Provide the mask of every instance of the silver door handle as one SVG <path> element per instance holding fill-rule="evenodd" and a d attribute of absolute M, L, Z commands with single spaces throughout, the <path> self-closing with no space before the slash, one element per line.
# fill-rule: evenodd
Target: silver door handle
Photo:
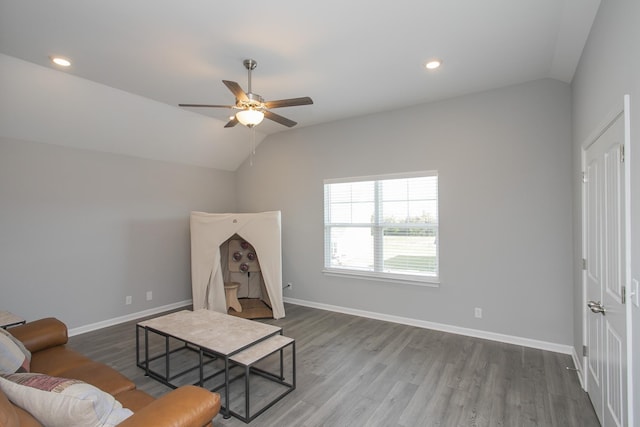
<path fill-rule="evenodd" d="M 587 305 L 593 313 L 600 313 L 604 315 L 606 311 L 601 302 L 589 301 Z"/>

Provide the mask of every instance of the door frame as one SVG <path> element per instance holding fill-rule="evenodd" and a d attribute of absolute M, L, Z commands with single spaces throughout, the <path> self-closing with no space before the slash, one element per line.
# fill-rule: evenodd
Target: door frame
<path fill-rule="evenodd" d="M 623 102 L 612 109 L 599 126 L 581 143 L 581 171 L 583 175 L 581 181 L 581 207 L 582 211 L 581 244 L 581 259 L 586 259 L 586 207 L 586 187 L 583 183 L 586 166 L 586 151 L 613 123 L 618 117 L 622 116 L 624 131 L 624 181 L 625 188 L 624 192 L 625 208 L 625 245 L 624 249 L 625 269 L 625 286 L 627 295 L 625 312 L 627 349 L 627 422 L 633 426 L 633 357 L 631 310 L 632 306 L 629 293 L 631 288 L 631 194 L 630 167 L 631 163 L 630 116 L 630 95 L 626 94 L 623 98 Z M 582 309 L 582 345 L 587 346 L 587 318 L 589 311 L 586 306 L 587 284 L 586 270 L 582 267 L 582 293 L 580 302 Z M 589 386 L 588 381 L 587 358 L 584 353 L 580 359 L 582 363 L 578 368 L 578 375 L 584 390 L 588 392 Z"/>

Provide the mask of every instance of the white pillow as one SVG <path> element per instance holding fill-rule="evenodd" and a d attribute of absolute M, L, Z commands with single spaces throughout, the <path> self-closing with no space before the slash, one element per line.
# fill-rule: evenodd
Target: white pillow
<path fill-rule="evenodd" d="M 21 342 L 4 329 L 0 328 L 0 374 L 5 374 L 19 372 L 29 372 L 31 358 L 31 354 L 24 346 Z"/>
<path fill-rule="evenodd" d="M 91 385 L 78 380 L 61 378 L 35 373 L 17 373 L 6 375 L 0 375 L 0 388 L 12 402 L 27 411 L 45 427 L 111 427 L 117 425 L 132 414 L 131 410 L 125 408 L 112 396 Z"/>

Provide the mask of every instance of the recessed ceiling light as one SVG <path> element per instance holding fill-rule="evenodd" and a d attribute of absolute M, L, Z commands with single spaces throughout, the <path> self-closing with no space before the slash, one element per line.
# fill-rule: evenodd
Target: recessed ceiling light
<path fill-rule="evenodd" d="M 427 62 L 425 66 L 427 69 L 432 70 L 439 68 L 441 66 L 442 62 L 440 59 L 432 59 Z"/>
<path fill-rule="evenodd" d="M 50 57 L 52 62 L 57 65 L 64 67 L 69 67 L 71 64 L 70 60 L 66 58 L 57 56 L 54 56 Z"/>

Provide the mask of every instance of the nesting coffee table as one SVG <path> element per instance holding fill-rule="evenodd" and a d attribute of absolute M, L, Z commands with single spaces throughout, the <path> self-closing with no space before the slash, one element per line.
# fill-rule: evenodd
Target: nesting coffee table
<path fill-rule="evenodd" d="M 137 323 L 136 331 L 136 358 L 138 367 L 145 369 L 145 374 L 173 388 L 184 385 L 184 378 L 196 379 L 192 384 L 205 387 L 205 382 L 213 381 L 215 385 L 208 388 L 214 391 L 220 391 L 223 396 L 222 414 L 226 418 L 233 416 L 247 423 L 262 413 L 295 389 L 296 374 L 295 367 L 295 340 L 282 335 L 282 328 L 276 326 L 202 309 L 194 311 L 184 310 Z M 284 391 L 269 399 L 256 413 L 252 414 L 250 404 L 250 378 L 253 374 L 279 385 Z M 231 409 L 230 388 L 232 382 L 244 377 L 244 415 Z M 172 354 L 184 351 L 196 353 L 196 362 L 185 367 L 183 362 L 179 373 L 173 373 L 171 366 Z M 164 349 L 155 355 L 150 355 L 150 344 L 151 334 L 164 338 Z M 279 356 L 276 372 L 259 368 L 256 364 L 268 358 Z M 291 378 L 287 381 L 285 377 L 284 356 L 285 349 L 291 351 L 290 363 Z M 159 359 L 164 359 L 164 372 L 159 372 L 151 363 Z M 240 370 L 238 375 L 231 377 L 231 370 Z M 209 369 L 205 376 L 205 369 L 210 364 L 218 368 Z M 170 342 L 179 342 L 179 347 L 172 346 Z M 142 333 L 144 344 L 140 343 Z"/>

